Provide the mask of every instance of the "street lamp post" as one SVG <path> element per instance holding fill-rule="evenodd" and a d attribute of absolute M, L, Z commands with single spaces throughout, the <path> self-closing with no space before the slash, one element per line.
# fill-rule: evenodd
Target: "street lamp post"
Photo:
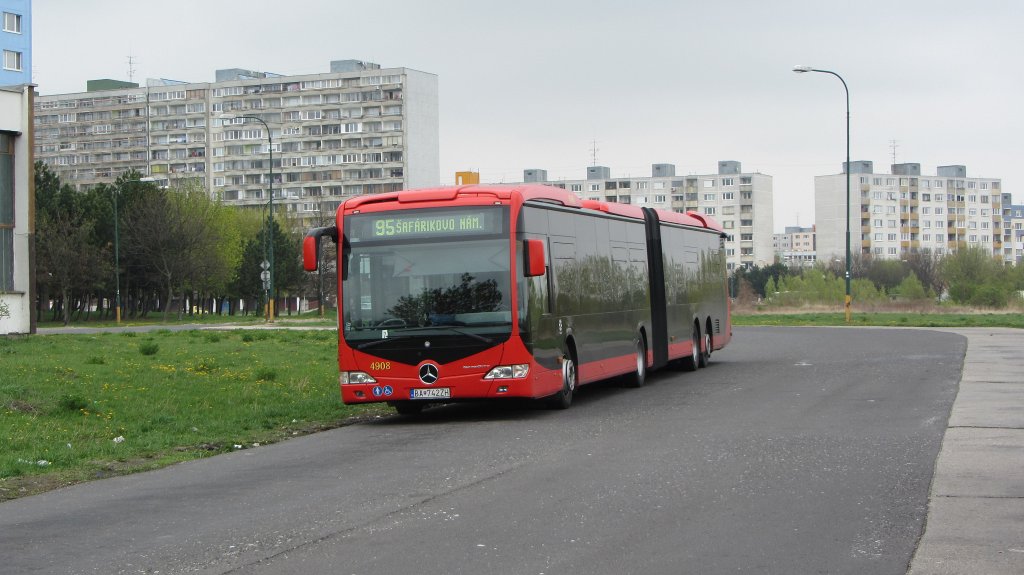
<path fill-rule="evenodd" d="M 267 322 L 274 323 L 274 258 L 273 225 L 273 152 L 272 132 L 266 121 L 257 116 L 225 113 L 220 116 L 221 119 L 233 119 L 237 118 L 255 120 L 262 124 L 267 131 L 269 160 L 269 188 L 270 196 L 268 204 L 267 232 L 266 236 L 268 243 L 268 277 L 266 288 L 268 295 L 268 313 Z"/>
<path fill-rule="evenodd" d="M 120 285 L 119 276 L 120 278 L 119 259 L 119 224 L 118 197 L 120 194 L 120 190 L 114 190 L 112 194 L 113 198 L 114 215 L 115 249 L 115 282 L 116 286 L 115 295 L 115 317 L 117 326 L 121 324 L 121 306 Z"/>
<path fill-rule="evenodd" d="M 846 185 L 846 222 L 845 245 L 845 323 L 851 323 L 852 294 L 851 289 L 851 231 L 850 224 L 851 195 L 850 188 L 851 184 L 850 163 L 850 115 L 849 92 L 846 82 L 839 74 L 833 71 L 814 68 L 810 66 L 797 65 L 793 67 L 793 72 L 800 73 L 814 72 L 833 75 L 840 80 L 844 88 L 846 99 L 846 161 L 845 165 Z"/>

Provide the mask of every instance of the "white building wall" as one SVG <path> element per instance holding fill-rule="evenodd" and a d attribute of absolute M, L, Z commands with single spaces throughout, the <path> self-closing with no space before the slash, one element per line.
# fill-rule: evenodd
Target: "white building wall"
<path fill-rule="evenodd" d="M 33 280 L 33 265 L 30 252 L 34 236 L 34 217 L 32 137 L 32 111 L 33 85 L 0 88 L 0 130 L 15 134 L 14 149 L 14 217 L 15 223 L 13 231 L 13 290 L 0 292 L 0 334 L 24 334 L 33 331 L 32 312 Z"/>
<path fill-rule="evenodd" d="M 406 69 L 405 101 L 406 113 L 405 120 L 407 124 L 405 129 L 407 141 L 405 146 L 406 162 L 406 189 L 433 187 L 440 184 L 438 93 L 438 80 L 436 75 L 409 69 Z"/>
<path fill-rule="evenodd" d="M 817 238 L 817 261 L 828 262 L 834 259 L 844 260 L 846 249 L 845 239 L 846 227 L 846 181 L 845 174 L 815 177 L 815 219 Z M 851 228 L 851 253 L 859 253 L 860 249 L 859 242 L 854 244 L 854 238 L 859 238 L 860 220 L 859 192 L 855 194 L 852 179 L 851 188 L 850 224 Z"/>

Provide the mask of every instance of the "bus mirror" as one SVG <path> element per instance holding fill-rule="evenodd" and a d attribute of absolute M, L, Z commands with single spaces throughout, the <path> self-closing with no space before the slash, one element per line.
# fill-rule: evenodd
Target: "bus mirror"
<path fill-rule="evenodd" d="M 303 266 L 306 271 L 311 272 L 318 270 L 320 255 L 320 247 L 321 238 L 325 235 L 329 236 L 336 244 L 338 235 L 336 226 L 316 228 L 309 231 L 303 239 Z"/>
<path fill-rule="evenodd" d="M 544 243 L 542 240 L 532 239 L 528 239 L 524 241 L 524 275 L 528 277 L 544 276 L 545 272 L 545 266 Z"/>

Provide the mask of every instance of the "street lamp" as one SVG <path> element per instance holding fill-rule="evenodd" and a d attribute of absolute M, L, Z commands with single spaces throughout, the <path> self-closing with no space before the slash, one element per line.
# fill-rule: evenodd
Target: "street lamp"
<path fill-rule="evenodd" d="M 120 190 L 113 190 L 112 194 L 113 200 L 114 216 L 115 248 L 115 282 L 116 286 L 115 295 L 115 317 L 116 323 L 119 327 L 121 323 L 121 307 L 120 286 L 119 275 L 120 277 L 119 260 L 119 227 L 118 222 L 119 218 L 118 203 L 117 199 L 120 194 Z"/>
<path fill-rule="evenodd" d="M 258 116 L 224 113 L 220 115 L 221 119 L 228 120 L 237 118 L 255 120 L 262 124 L 267 131 L 269 160 L 269 186 L 270 198 L 268 204 L 267 233 L 268 237 L 268 260 L 269 266 L 266 287 L 268 295 L 268 322 L 274 323 L 274 258 L 273 233 L 273 152 L 272 132 L 267 122 Z"/>
<path fill-rule="evenodd" d="M 851 177 L 850 172 L 850 115 L 849 92 L 845 80 L 837 73 L 833 71 L 814 68 L 810 66 L 798 65 L 793 67 L 793 72 L 800 73 L 814 72 L 833 75 L 841 81 L 846 95 L 846 161 L 844 170 L 846 174 L 846 230 L 845 245 L 846 249 L 845 258 L 845 323 L 851 323 L 851 306 L 852 302 L 851 281 L 851 254 L 850 201 L 851 197 L 850 190 Z"/>

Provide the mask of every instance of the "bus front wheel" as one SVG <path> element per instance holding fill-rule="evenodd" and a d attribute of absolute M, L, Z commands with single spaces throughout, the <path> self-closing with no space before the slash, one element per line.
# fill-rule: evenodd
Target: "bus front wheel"
<path fill-rule="evenodd" d="M 549 398 L 549 404 L 552 408 L 559 409 L 567 409 L 571 405 L 575 388 L 578 381 L 578 376 L 575 364 L 571 356 L 567 356 L 563 358 L 562 367 L 562 377 L 563 385 L 561 390 Z"/>

